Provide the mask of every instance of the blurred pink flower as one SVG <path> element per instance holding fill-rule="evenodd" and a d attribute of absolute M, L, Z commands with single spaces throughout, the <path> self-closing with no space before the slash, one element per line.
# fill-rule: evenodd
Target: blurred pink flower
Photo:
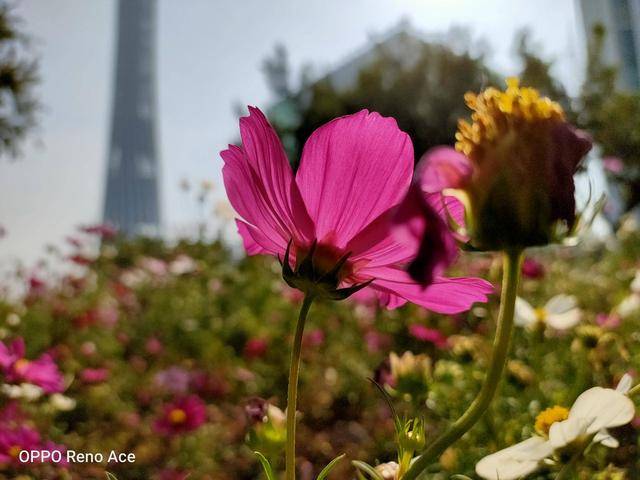
<path fill-rule="evenodd" d="M 157 337 L 153 336 L 149 337 L 145 343 L 145 349 L 149 354 L 153 355 L 157 355 L 163 352 L 164 347 L 161 341 Z"/>
<path fill-rule="evenodd" d="M 35 360 L 29 360 L 25 358 L 25 346 L 24 339 L 20 337 L 7 346 L 2 342 L 0 342 L 0 366 L 5 376 L 5 380 L 10 383 L 30 383 L 42 388 L 45 393 L 55 393 L 64 391 L 64 385 L 63 378 L 57 366 L 50 355 L 45 353 Z"/>
<path fill-rule="evenodd" d="M 452 250 L 437 249 L 432 278 L 426 288 L 413 281 L 404 268 L 417 254 L 416 246 L 406 247 L 392 236 L 391 229 L 395 208 L 408 192 L 413 170 L 413 149 L 410 138 L 399 129 L 394 119 L 363 110 L 356 114 L 337 118 L 315 131 L 306 142 L 298 170 L 294 175 L 281 143 L 272 127 L 259 109 L 249 106 L 249 116 L 239 120 L 243 147 L 231 146 L 220 154 L 224 161 L 223 176 L 227 194 L 232 205 L 242 219 L 236 222 L 248 255 L 265 254 L 283 257 L 290 241 L 293 255 L 299 259 L 310 253 L 315 245 L 313 256 L 319 275 L 326 273 L 347 255 L 346 262 L 336 274 L 340 289 L 370 283 L 367 288 L 375 292 L 381 303 L 389 308 L 396 308 L 409 301 L 438 312 L 451 313 L 467 310 L 474 302 L 484 301 L 493 288 L 481 279 L 444 277 L 441 270 L 453 260 Z M 434 215 L 434 222 L 429 225 L 432 245 L 439 244 L 448 233 L 446 222 Z M 350 292 L 344 289 L 335 295 L 346 295 Z"/>
<path fill-rule="evenodd" d="M 369 330 L 364 334 L 364 338 L 367 349 L 370 353 L 376 353 L 387 350 L 391 347 L 392 339 L 390 335 L 382 333 L 376 330 Z"/>
<path fill-rule="evenodd" d="M 161 415 L 154 423 L 155 430 L 166 435 L 173 435 L 180 434 L 192 431 L 201 426 L 206 420 L 206 407 L 204 403 L 198 396 L 192 395 L 178 399 L 163 406 Z"/>
<path fill-rule="evenodd" d="M 167 391 L 177 394 L 185 393 L 188 391 L 191 378 L 188 371 L 178 366 L 173 366 L 157 373 L 154 378 L 154 383 L 159 387 Z"/>
<path fill-rule="evenodd" d="M 186 471 L 171 468 L 167 468 L 160 471 L 158 475 L 158 480 L 186 480 L 190 477 L 190 473 Z"/>
<path fill-rule="evenodd" d="M 69 260 L 78 265 L 83 266 L 87 266 L 91 264 L 94 260 L 91 258 L 85 255 L 79 254 L 74 254 L 69 257 Z"/>
<path fill-rule="evenodd" d="M 25 426 L 9 427 L 5 425 L 0 425 L 0 464 L 4 465 L 23 466 L 28 465 L 28 463 L 24 463 L 19 459 L 19 455 L 22 450 L 34 451 L 32 450 L 59 451 L 64 452 L 66 448 L 50 441 L 42 442 L 39 432 L 29 427 Z M 67 461 L 58 463 L 61 465 L 65 465 Z M 62 458 L 66 458 L 63 454 Z"/>
<path fill-rule="evenodd" d="M 310 331 L 304 334 L 303 339 L 303 345 L 310 347 L 317 347 L 323 344 L 325 339 L 325 332 L 321 329 L 318 328 Z"/>
<path fill-rule="evenodd" d="M 421 324 L 414 323 L 409 326 L 409 334 L 418 340 L 425 342 L 433 343 L 437 348 L 444 349 L 448 347 L 447 338 L 443 333 L 436 329 L 429 328 Z"/>
<path fill-rule="evenodd" d="M 108 224 L 98 224 L 94 225 L 86 226 L 79 229 L 86 234 L 94 235 L 98 236 L 104 239 L 110 239 L 116 236 L 118 232 L 116 228 Z"/>
<path fill-rule="evenodd" d="M 92 384 L 101 383 L 105 381 L 109 376 L 109 370 L 105 368 L 84 368 L 80 373 L 80 379 L 83 383 L 88 384 Z"/>
<path fill-rule="evenodd" d="M 231 388 L 231 387 L 224 375 L 218 372 L 195 372 L 192 376 L 191 381 L 192 388 L 200 395 L 206 398 L 221 398 L 228 394 Z"/>
<path fill-rule="evenodd" d="M 602 158 L 602 162 L 604 170 L 610 173 L 615 174 L 621 174 L 624 170 L 624 163 L 621 158 L 612 156 Z"/>
<path fill-rule="evenodd" d="M 526 257 L 523 262 L 521 269 L 522 275 L 527 278 L 534 279 L 539 279 L 544 277 L 545 273 L 545 269 L 543 264 L 530 257 Z"/>
<path fill-rule="evenodd" d="M 614 313 L 610 314 L 602 313 L 598 313 L 596 316 L 596 323 L 601 327 L 607 329 L 614 329 L 618 328 L 621 324 L 621 319 L 619 315 Z"/>
<path fill-rule="evenodd" d="M 251 360 L 263 357 L 266 353 L 268 349 L 268 343 L 266 339 L 254 337 L 249 339 L 246 343 L 243 349 L 243 356 L 247 359 Z"/>

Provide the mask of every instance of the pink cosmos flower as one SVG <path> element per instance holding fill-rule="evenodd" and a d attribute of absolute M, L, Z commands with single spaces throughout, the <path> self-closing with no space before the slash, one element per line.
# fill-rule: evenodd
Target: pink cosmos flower
<path fill-rule="evenodd" d="M 49 354 L 44 354 L 35 360 L 27 360 L 25 357 L 25 346 L 24 339 L 19 337 L 7 346 L 2 342 L 0 342 L 0 368 L 5 376 L 5 380 L 10 383 L 28 383 L 36 385 L 41 388 L 47 393 L 55 393 L 64 391 L 63 378 L 57 366 Z"/>
<path fill-rule="evenodd" d="M 6 425 L 0 425 L 0 466 L 5 465 L 22 466 L 26 465 L 18 459 L 20 452 L 24 450 L 32 451 L 33 450 L 59 451 L 64 452 L 66 448 L 49 441 L 43 442 L 38 431 L 23 425 L 22 426 L 10 427 Z M 66 461 L 59 463 L 66 464 Z"/>
<path fill-rule="evenodd" d="M 429 328 L 421 324 L 414 324 L 409 325 L 409 334 L 418 340 L 425 342 L 433 343 L 437 348 L 441 349 L 445 349 L 448 345 L 447 341 L 447 337 L 440 331 L 436 329 Z"/>
<path fill-rule="evenodd" d="M 400 130 L 394 120 L 366 110 L 336 119 L 316 130 L 306 142 L 298 171 L 294 174 L 278 137 L 260 110 L 249 107 L 250 116 L 240 119 L 242 147 L 230 145 L 221 155 L 224 161 L 223 178 L 230 202 L 241 218 L 236 222 L 248 255 L 267 254 L 286 259 L 283 272 L 290 270 L 287 253 L 297 260 L 296 269 L 308 258 L 316 271 L 315 281 L 329 275 L 340 290 L 334 290 L 335 298 L 345 298 L 357 288 L 369 288 L 387 308 L 396 308 L 409 301 L 438 312 L 453 313 L 467 310 L 474 302 L 485 301 L 492 289 L 489 283 L 476 278 L 447 278 L 442 275 L 444 268 L 454 260 L 455 252 L 450 243 L 446 223 L 435 213 L 430 224 L 432 245 L 437 247 L 446 239 L 448 248 L 435 248 L 432 274 L 425 288 L 410 277 L 404 268 L 418 254 L 414 244 L 408 248 L 391 234 L 391 222 L 395 209 L 408 192 L 413 170 L 413 148 L 409 136 Z"/>
<path fill-rule="evenodd" d="M 204 403 L 198 396 L 192 395 L 179 399 L 164 406 L 161 415 L 156 421 L 154 425 L 155 429 L 159 432 L 166 435 L 172 435 L 181 434 L 195 430 L 203 424 L 206 420 L 206 407 Z"/>

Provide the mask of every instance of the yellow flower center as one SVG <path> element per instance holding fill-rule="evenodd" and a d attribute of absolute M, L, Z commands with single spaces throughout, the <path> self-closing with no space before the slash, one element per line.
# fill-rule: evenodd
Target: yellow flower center
<path fill-rule="evenodd" d="M 15 370 L 19 372 L 24 370 L 28 367 L 30 363 L 28 359 L 21 358 L 16 361 L 14 365 Z"/>
<path fill-rule="evenodd" d="M 478 94 L 468 92 L 465 96 L 466 105 L 473 111 L 470 123 L 464 120 L 460 120 L 456 136 L 456 149 L 474 160 L 481 155 L 482 150 L 510 130 L 548 121 L 564 121 L 564 112 L 560 105 L 546 97 L 542 97 L 537 90 L 527 87 L 520 87 L 518 78 L 508 78 L 505 92 L 491 87 Z"/>
<path fill-rule="evenodd" d="M 18 445 L 12 445 L 8 450 L 8 455 L 13 458 L 18 458 L 19 455 L 22 450 L 22 448 Z"/>
<path fill-rule="evenodd" d="M 173 424 L 180 424 L 184 422 L 186 420 L 187 416 L 184 410 L 180 409 L 181 408 L 178 408 L 171 410 L 168 415 L 168 417 L 169 421 Z"/>
<path fill-rule="evenodd" d="M 547 313 L 545 309 L 541 307 L 539 307 L 535 309 L 535 315 L 538 322 L 543 323 L 544 323 L 547 317 Z"/>
<path fill-rule="evenodd" d="M 569 415 L 569 411 L 567 408 L 560 406 L 554 406 L 543 411 L 536 417 L 535 424 L 535 429 L 538 434 L 542 436 L 547 437 L 552 424 L 566 420 Z"/>

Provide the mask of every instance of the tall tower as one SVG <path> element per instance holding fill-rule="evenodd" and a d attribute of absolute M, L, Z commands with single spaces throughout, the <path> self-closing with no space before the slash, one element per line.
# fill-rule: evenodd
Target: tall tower
<path fill-rule="evenodd" d="M 107 181 L 104 208 L 104 220 L 115 225 L 126 235 L 145 235 L 154 236 L 160 234 L 159 165 L 156 137 L 156 87 L 155 83 L 156 57 L 155 39 L 156 33 L 156 0 L 118 0 L 117 42 L 112 112 L 110 146 L 107 171 Z"/>

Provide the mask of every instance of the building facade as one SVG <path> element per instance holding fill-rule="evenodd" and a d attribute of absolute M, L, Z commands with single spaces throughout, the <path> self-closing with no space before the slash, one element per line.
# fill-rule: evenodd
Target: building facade
<path fill-rule="evenodd" d="M 157 7 L 156 0 L 119 0 L 117 18 L 117 39 L 109 155 L 107 164 L 106 187 L 104 207 L 104 221 L 112 224 L 126 235 L 140 235 L 155 236 L 160 233 L 161 216 L 160 207 L 160 169 L 156 135 L 157 112 L 156 87 L 156 23 Z"/>
<path fill-rule="evenodd" d="M 606 33 L 603 56 L 605 62 L 618 67 L 618 87 L 624 90 L 640 90 L 640 0 L 579 0 L 586 39 L 590 37 L 594 27 L 599 24 L 605 28 Z"/>

